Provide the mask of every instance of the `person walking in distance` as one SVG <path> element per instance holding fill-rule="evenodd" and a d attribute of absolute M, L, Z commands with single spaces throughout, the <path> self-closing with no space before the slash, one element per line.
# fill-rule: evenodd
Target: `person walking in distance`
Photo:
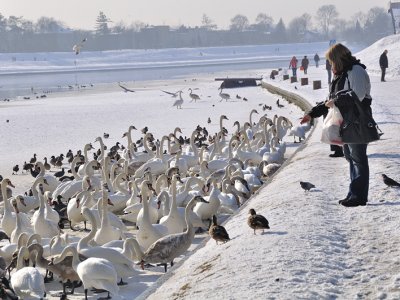
<path fill-rule="evenodd" d="M 308 56 L 304 56 L 304 57 L 301 62 L 301 65 L 304 71 L 304 74 L 307 74 L 308 64 L 309 66 L 309 61 L 307 57 Z"/>
<path fill-rule="evenodd" d="M 314 59 L 316 67 L 317 69 L 319 67 L 319 63 L 320 59 L 319 55 L 317 53 L 314 55 Z"/>
<path fill-rule="evenodd" d="M 331 68 L 332 68 L 330 63 L 328 59 L 326 59 L 326 68 L 328 76 L 328 83 L 330 86 L 331 82 L 332 74 Z"/>
<path fill-rule="evenodd" d="M 384 50 L 380 57 L 379 62 L 381 69 L 381 81 L 384 82 L 385 82 L 386 67 L 387 69 L 388 67 L 388 60 L 387 56 L 388 50 Z"/>
<path fill-rule="evenodd" d="M 354 106 L 355 101 L 359 101 L 361 105 L 366 111 L 371 109 L 371 105 L 372 99 L 370 95 L 371 85 L 369 76 L 366 70 L 366 66 L 362 64 L 354 57 L 349 49 L 339 43 L 332 46 L 327 52 L 326 57 L 329 61 L 332 67 L 332 71 L 335 75 L 330 88 L 329 99 L 315 106 L 304 116 L 300 122 L 302 124 L 308 122 L 313 118 L 322 116 L 334 105 L 339 109 L 344 119 L 346 119 L 354 113 Z M 345 198 L 339 201 L 339 204 L 346 207 L 365 206 L 368 201 L 369 179 L 369 166 L 367 152 L 367 148 L 368 144 L 346 143 L 343 146 L 343 151 L 350 168 L 350 182 L 348 192 Z"/>
<path fill-rule="evenodd" d="M 297 65 L 298 61 L 296 57 L 297 56 L 293 56 L 289 64 L 289 68 L 293 69 L 292 70 L 292 76 L 295 77 L 296 77 L 297 69 Z"/>

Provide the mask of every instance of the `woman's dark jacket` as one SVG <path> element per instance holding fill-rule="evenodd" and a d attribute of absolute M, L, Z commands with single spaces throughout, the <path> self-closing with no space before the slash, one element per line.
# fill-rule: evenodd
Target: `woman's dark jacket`
<path fill-rule="evenodd" d="M 362 105 L 368 110 L 370 110 L 371 101 L 370 90 L 370 83 L 368 75 L 365 70 L 367 68 L 357 60 L 354 59 L 344 70 L 341 74 L 335 75 L 330 87 L 329 99 L 334 99 L 334 102 L 340 111 L 345 121 L 348 114 L 353 113 L 354 105 L 354 101 L 361 101 Z M 307 114 L 313 118 L 317 118 L 328 113 L 328 107 L 326 107 L 324 102 L 322 102 L 312 108 Z"/>

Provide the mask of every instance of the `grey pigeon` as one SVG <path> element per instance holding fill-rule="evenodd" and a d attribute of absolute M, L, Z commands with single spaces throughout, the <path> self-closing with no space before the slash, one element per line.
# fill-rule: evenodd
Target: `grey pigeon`
<path fill-rule="evenodd" d="M 393 179 L 384 174 L 382 174 L 383 180 L 386 185 L 390 187 L 396 187 L 394 186 L 400 187 L 400 183 L 399 183 Z"/>
<path fill-rule="evenodd" d="M 311 184 L 313 183 L 308 182 L 304 182 L 300 181 L 301 188 L 305 190 L 305 191 L 309 191 L 310 189 L 315 188 L 315 185 Z"/>

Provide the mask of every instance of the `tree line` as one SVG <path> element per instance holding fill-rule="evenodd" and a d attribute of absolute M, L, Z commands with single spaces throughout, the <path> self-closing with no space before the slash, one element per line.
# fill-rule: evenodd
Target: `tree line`
<path fill-rule="evenodd" d="M 117 49 L 121 47 L 136 48 L 191 47 L 208 46 L 242 45 L 247 43 L 260 44 L 285 43 L 320 41 L 330 39 L 345 40 L 362 43 L 368 45 L 392 32 L 390 16 L 384 8 L 380 7 L 371 8 L 367 13 L 357 12 L 348 20 L 341 18 L 334 5 L 324 5 L 319 7 L 314 17 L 307 13 L 294 18 L 286 25 L 281 18 L 276 21 L 266 13 L 259 13 L 253 22 L 244 15 L 238 14 L 232 17 L 230 21 L 229 29 L 219 29 L 215 23 L 207 14 L 203 14 L 199 26 L 191 27 L 182 25 L 177 28 L 171 28 L 167 26 L 154 26 L 138 21 L 128 24 L 122 21 L 115 22 L 108 18 L 104 12 L 100 11 L 94 23 L 96 28 L 92 31 L 84 30 L 71 30 L 64 23 L 53 18 L 43 16 L 35 22 L 14 16 L 4 17 L 0 12 L 0 37 L 3 42 L 0 46 L 0 52 L 27 51 L 45 51 L 48 42 L 49 51 L 65 51 L 64 47 L 81 36 L 90 36 L 93 41 L 92 48 L 99 50 L 106 50 Z M 36 38 L 43 42 L 42 47 L 29 45 Z M 20 40 L 21 35 L 25 38 Z"/>

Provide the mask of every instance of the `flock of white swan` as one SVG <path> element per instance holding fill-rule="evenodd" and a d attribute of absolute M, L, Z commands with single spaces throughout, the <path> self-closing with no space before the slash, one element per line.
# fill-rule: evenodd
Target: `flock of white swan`
<path fill-rule="evenodd" d="M 52 275 L 61 281 L 63 290 L 59 299 L 66 299 L 67 289 L 73 293 L 75 287 L 83 286 L 86 300 L 90 288 L 107 291 L 109 296 L 117 296 L 124 280 L 132 276 L 136 267 L 146 268 L 152 264 L 163 265 L 167 272 L 167 264 L 173 265 L 174 260 L 185 253 L 193 242 L 197 230 L 206 229 L 212 224 L 217 226 L 217 216 L 232 214 L 262 185 L 265 178 L 271 176 L 283 164 L 286 145 L 281 139 L 288 133 L 303 137 L 309 126 L 293 128 L 292 124 L 286 117 L 275 115 L 272 119 L 263 114 L 256 122 L 257 111 L 253 109 L 249 115 L 249 121 L 242 124 L 235 122 L 235 131 L 229 138 L 223 122 L 228 119 L 225 115 L 220 116 L 218 133 L 208 135 L 207 131 L 198 127 L 192 133 L 188 144 L 179 139 L 180 127 L 156 141 L 152 133 L 146 131 L 143 135 L 143 151 L 138 151 L 132 137 L 135 127 L 131 125 L 123 135 L 127 140 L 127 146 L 119 150 L 119 160 L 115 159 L 106 154 L 106 147 L 101 137 L 95 138 L 94 145 L 98 145 L 96 160 L 90 158 L 92 144 L 84 145 L 83 155 L 75 155 L 70 165 L 62 165 L 71 169 L 73 180 L 67 179 L 61 182 L 39 162 L 35 162 L 39 172 L 32 185 L 32 196 L 20 195 L 12 197 L 13 182 L 7 177 L 0 181 L 3 205 L 0 238 L 9 238 L 9 242 L 0 248 L 0 274 L 5 295 L 2 299 L 43 299 L 46 294 L 46 283 Z M 91 229 L 80 238 L 72 238 L 69 230 L 83 230 L 88 222 Z M 71 229 L 60 229 L 60 214 L 62 219 L 68 219 Z M 218 230 L 214 230 L 213 238 L 218 242 L 227 238 L 218 236 Z M 135 223 L 137 230 L 127 230 L 126 222 Z M 46 270 L 46 277 L 41 274 L 37 269 Z M 154 148 L 148 145 L 154 141 Z"/>

